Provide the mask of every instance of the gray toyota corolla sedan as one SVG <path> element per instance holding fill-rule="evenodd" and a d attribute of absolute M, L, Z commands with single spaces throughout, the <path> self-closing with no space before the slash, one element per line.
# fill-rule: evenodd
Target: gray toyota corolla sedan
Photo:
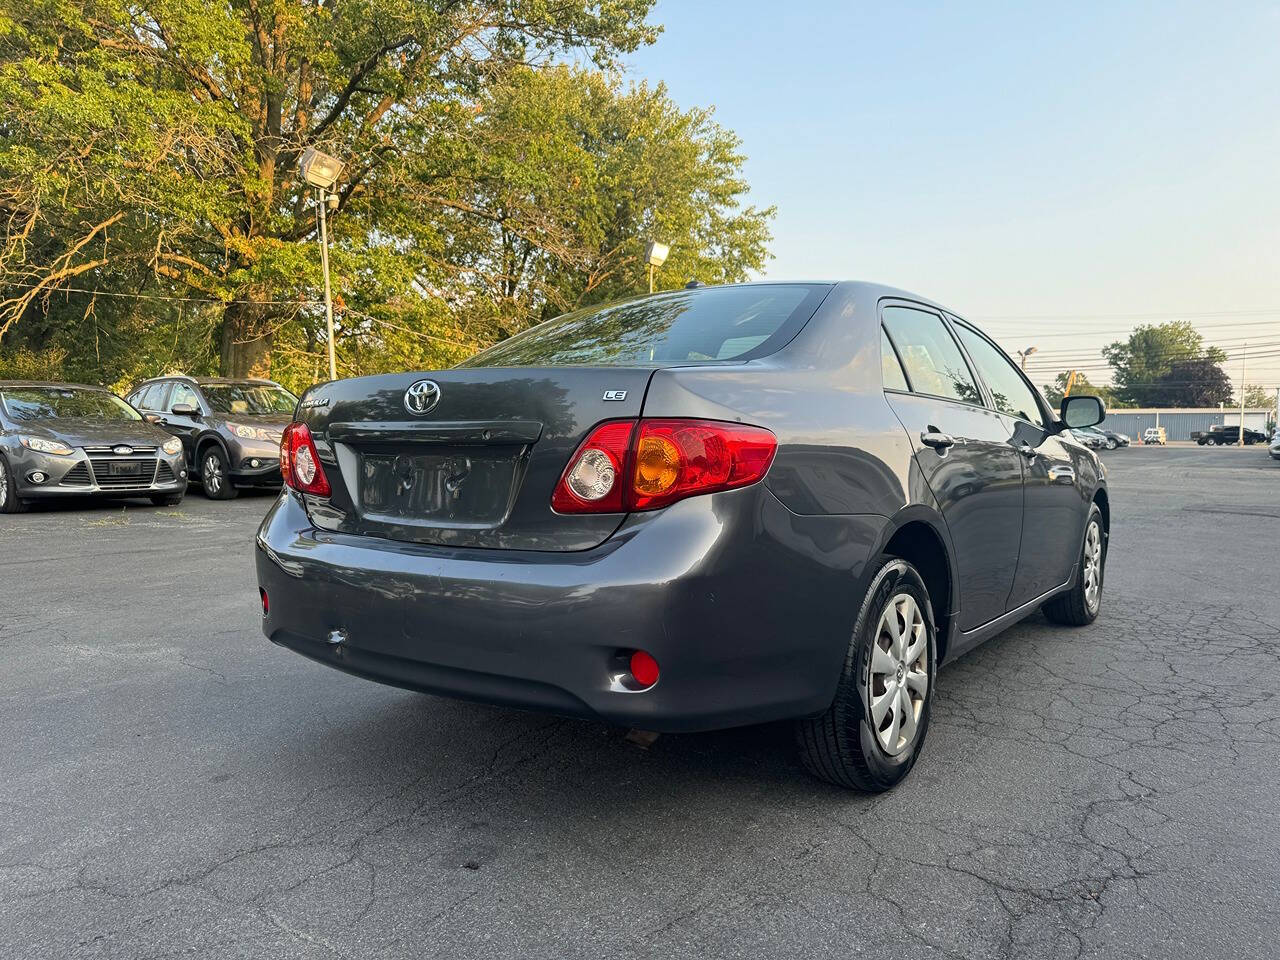
<path fill-rule="evenodd" d="M 357 378 L 318 386 L 305 395 L 281 445 L 285 489 L 259 529 L 256 554 L 265 634 L 273 641 L 340 670 L 403 687 L 662 731 L 698 731 L 795 717 L 803 761 L 820 778 L 866 790 L 886 790 L 907 775 L 925 739 L 938 667 L 1039 609 L 1059 624 L 1089 624 L 1099 612 L 1110 515 L 1103 465 L 1063 429 L 1100 422 L 1104 412 L 1097 398 L 1071 396 L 1056 414 L 1003 352 L 973 325 L 919 296 L 865 283 L 768 283 L 685 289 L 568 314 L 502 342 L 450 371 Z"/>
<path fill-rule="evenodd" d="M 157 504 L 174 505 L 182 501 L 187 482 L 181 443 L 147 422 L 135 409 L 103 388 L 79 385 L 12 381 L 0 381 L 0 513 L 19 513 L 34 499 L 73 497 L 145 497 Z"/>

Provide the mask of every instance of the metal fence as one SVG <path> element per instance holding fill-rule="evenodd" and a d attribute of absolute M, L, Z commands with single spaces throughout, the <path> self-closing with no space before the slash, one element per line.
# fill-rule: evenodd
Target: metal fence
<path fill-rule="evenodd" d="M 1102 426 L 1106 429 L 1126 434 L 1136 441 L 1146 429 L 1158 426 L 1165 427 L 1168 440 L 1189 440 L 1192 431 L 1208 431 L 1215 425 L 1227 425 L 1238 426 L 1240 422 L 1240 410 L 1210 408 L 1206 409 L 1120 409 L 1109 411 Z M 1245 427 L 1264 432 L 1274 411 L 1266 409 L 1246 409 L 1245 414 Z"/>

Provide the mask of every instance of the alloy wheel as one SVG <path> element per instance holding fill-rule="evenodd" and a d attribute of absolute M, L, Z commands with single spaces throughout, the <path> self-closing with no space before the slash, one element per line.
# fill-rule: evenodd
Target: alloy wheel
<path fill-rule="evenodd" d="M 3 460 L 0 460 L 0 509 L 2 509 L 7 505 L 8 499 L 8 483 L 6 470 L 6 466 Z"/>
<path fill-rule="evenodd" d="M 220 459 L 215 455 L 211 454 L 206 458 L 202 471 L 202 476 L 206 489 L 212 494 L 216 494 L 221 491 L 223 480 L 223 474 Z"/>
<path fill-rule="evenodd" d="M 1097 521 L 1089 524 L 1084 549 L 1084 589 L 1085 601 L 1090 611 L 1094 613 L 1099 607 L 1103 556 L 1101 532 Z"/>
<path fill-rule="evenodd" d="M 924 618 L 914 597 L 906 592 L 893 597 L 882 614 L 876 630 L 867 682 L 867 701 L 879 746 L 890 756 L 897 756 L 910 748 L 915 739 L 928 690 L 929 678 L 929 639 Z"/>

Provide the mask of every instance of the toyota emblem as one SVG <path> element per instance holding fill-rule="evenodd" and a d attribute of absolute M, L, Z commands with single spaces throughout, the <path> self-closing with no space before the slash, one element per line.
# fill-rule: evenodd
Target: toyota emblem
<path fill-rule="evenodd" d="M 438 404 L 441 394 L 440 386 L 432 380 L 421 380 L 412 384 L 406 391 L 404 397 L 404 405 L 409 412 L 418 415 L 426 415 Z"/>

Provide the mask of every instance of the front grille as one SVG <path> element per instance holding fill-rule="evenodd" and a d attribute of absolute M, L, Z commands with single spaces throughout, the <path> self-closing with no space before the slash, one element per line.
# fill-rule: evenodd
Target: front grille
<path fill-rule="evenodd" d="M 161 461 L 155 479 L 156 484 L 166 484 L 174 482 L 176 479 L 172 469 L 167 461 Z"/>
<path fill-rule="evenodd" d="M 61 485 L 90 485 L 92 481 L 89 472 L 87 463 L 81 462 L 76 464 L 73 468 L 66 473 L 60 482 Z"/>
<path fill-rule="evenodd" d="M 116 456 L 114 451 L 116 446 L 126 446 L 132 448 L 133 456 L 152 455 L 156 453 L 157 447 L 153 445 L 149 446 L 141 446 L 133 444 L 114 444 L 101 446 L 87 446 L 83 448 L 90 457 L 112 457 Z"/>
<path fill-rule="evenodd" d="M 157 470 L 158 460 L 154 457 L 90 457 L 94 478 L 99 488 L 115 490 L 145 490 L 152 486 Z M 121 476 L 112 476 L 112 464 L 118 463 L 138 464 L 140 473 Z"/>

